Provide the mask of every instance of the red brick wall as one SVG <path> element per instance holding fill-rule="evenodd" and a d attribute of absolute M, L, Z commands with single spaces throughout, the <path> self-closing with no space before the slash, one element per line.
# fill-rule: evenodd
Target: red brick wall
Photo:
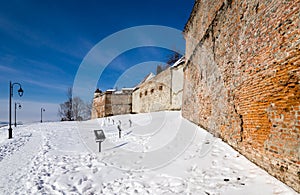
<path fill-rule="evenodd" d="M 105 104 L 106 96 L 102 93 L 98 93 L 94 95 L 93 103 L 92 108 L 92 117 L 91 117 L 92 119 L 104 117 L 106 116 L 105 111 Z"/>
<path fill-rule="evenodd" d="M 219 136 L 247 157 L 276 177 L 300 192 L 300 18 L 300 0 L 236 0 L 218 0 L 204 1 L 200 0 L 195 3 L 194 9 L 184 31 L 186 42 L 186 55 L 187 61 L 184 72 L 183 116 L 205 128 L 214 134 Z"/>

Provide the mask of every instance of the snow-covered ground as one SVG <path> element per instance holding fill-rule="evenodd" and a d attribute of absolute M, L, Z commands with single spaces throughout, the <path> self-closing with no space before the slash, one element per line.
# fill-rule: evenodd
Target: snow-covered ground
<path fill-rule="evenodd" d="M 118 116 L 82 122 L 61 122 L 24 125 L 14 128 L 14 139 L 7 140 L 7 127 L 0 128 L 0 194 L 223 194 L 297 194 L 297 193 L 259 168 L 219 139 L 215 138 L 204 130 L 182 118 L 179 112 L 158 112 L 156 113 Z M 98 152 L 98 145 L 95 141 L 94 130 L 104 129 L 106 139 L 102 144 L 102 153 Z M 121 138 L 119 138 L 118 124 L 121 129 Z"/>

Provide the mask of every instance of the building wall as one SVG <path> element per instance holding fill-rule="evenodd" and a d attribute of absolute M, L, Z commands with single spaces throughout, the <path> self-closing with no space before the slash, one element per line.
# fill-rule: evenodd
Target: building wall
<path fill-rule="evenodd" d="M 118 115 L 124 114 L 128 114 L 132 112 L 132 95 L 130 94 L 106 94 L 105 112 L 105 116 Z"/>
<path fill-rule="evenodd" d="M 248 158 L 300 193 L 300 40 L 300 0 L 276 0 L 272 1 L 266 0 L 215 0 L 209 1 L 197 0 L 193 11 L 184 31 L 186 42 L 186 64 L 184 68 L 184 85 L 182 115 L 186 118 L 203 127 L 214 134 L 219 136 Z"/>
<path fill-rule="evenodd" d="M 135 113 L 139 113 L 140 111 L 140 92 L 139 88 L 138 88 L 134 90 L 132 94 L 132 112 Z"/>
<path fill-rule="evenodd" d="M 105 97 L 104 93 L 95 93 L 93 101 L 92 111 L 92 115 L 91 117 L 92 119 L 104 117 L 105 115 Z"/>
<path fill-rule="evenodd" d="M 134 112 L 141 113 L 148 112 L 152 112 L 164 110 L 168 110 L 170 107 L 170 92 L 171 78 L 170 69 L 167 69 L 156 76 L 150 80 L 140 85 L 138 90 L 133 91 L 133 97 L 138 99 L 133 99 L 133 104 L 135 108 Z"/>
<path fill-rule="evenodd" d="M 183 87 L 183 64 L 182 64 L 175 67 L 169 68 L 159 74 L 150 80 L 143 83 L 139 86 L 139 88 L 134 91 L 132 96 L 133 98 L 133 112 L 137 113 L 152 112 L 160 111 L 165 110 L 180 110 L 181 108 Z"/>
<path fill-rule="evenodd" d="M 93 101 L 92 119 L 98 118 L 115 115 L 128 114 L 132 112 L 132 96 L 131 92 L 129 93 L 117 93 L 119 94 L 105 92 L 100 94 L 95 94 Z"/>
<path fill-rule="evenodd" d="M 184 80 L 183 71 L 183 64 L 180 65 L 175 67 L 174 67 L 171 69 L 172 73 L 172 88 L 171 86 L 172 92 L 172 98 L 171 110 L 181 110 L 182 103 L 183 85 L 183 78 Z"/>

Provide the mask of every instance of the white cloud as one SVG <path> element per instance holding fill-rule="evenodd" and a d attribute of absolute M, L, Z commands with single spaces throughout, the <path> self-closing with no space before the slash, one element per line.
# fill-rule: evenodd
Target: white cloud
<path fill-rule="evenodd" d="M 42 87 L 42 88 L 49 89 L 53 89 L 61 91 L 65 91 L 67 90 L 69 86 L 67 85 L 66 85 L 60 84 L 62 85 L 55 83 L 56 84 L 52 83 L 49 83 L 49 81 L 45 81 L 45 82 L 28 79 L 25 79 L 24 81 L 31 84 Z"/>
<path fill-rule="evenodd" d="M 14 73 L 15 74 L 19 72 L 17 70 L 6 66 L 0 65 L 0 72 L 3 73 Z"/>

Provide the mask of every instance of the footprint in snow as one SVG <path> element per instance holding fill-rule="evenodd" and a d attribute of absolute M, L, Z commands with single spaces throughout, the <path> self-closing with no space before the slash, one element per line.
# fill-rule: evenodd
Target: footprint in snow
<path fill-rule="evenodd" d="M 98 168 L 94 168 L 93 170 L 92 168 L 92 173 L 94 174 L 98 172 Z"/>
<path fill-rule="evenodd" d="M 81 185 L 83 180 L 82 179 L 79 179 L 78 183 L 77 181 L 77 185 Z"/>
<path fill-rule="evenodd" d="M 88 190 L 92 189 L 92 184 L 90 182 L 88 183 L 83 187 L 81 191 L 82 191 L 83 194 L 87 192 Z"/>

